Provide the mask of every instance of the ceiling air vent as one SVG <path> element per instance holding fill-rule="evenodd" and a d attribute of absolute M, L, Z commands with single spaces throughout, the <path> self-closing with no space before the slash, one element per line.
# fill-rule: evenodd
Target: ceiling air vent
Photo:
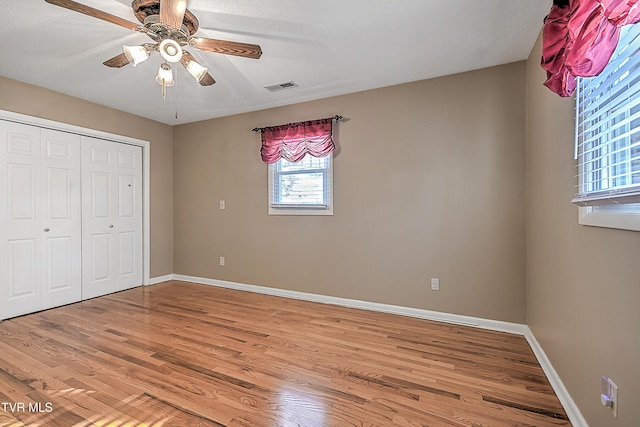
<path fill-rule="evenodd" d="M 287 81 L 289 82 L 286 82 L 265 86 L 265 90 L 266 89 L 271 92 L 275 92 L 284 90 L 297 87 L 299 86 L 296 83 L 292 81 Z"/>

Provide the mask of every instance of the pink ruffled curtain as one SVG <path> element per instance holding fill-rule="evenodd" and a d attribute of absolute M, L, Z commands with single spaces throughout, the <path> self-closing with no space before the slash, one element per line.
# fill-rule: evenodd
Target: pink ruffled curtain
<path fill-rule="evenodd" d="M 265 163 L 275 163 L 281 158 L 291 162 L 296 162 L 302 159 L 305 155 L 309 154 L 315 157 L 324 157 L 334 150 L 335 146 L 332 136 L 332 132 L 333 118 L 327 118 L 318 120 L 288 124 L 279 126 L 268 127 L 261 129 L 262 137 L 261 155 L 262 159 Z"/>
<path fill-rule="evenodd" d="M 640 7 L 637 0 L 554 0 L 554 4 L 545 20 L 543 31 L 543 41 L 541 67 L 547 71 L 547 79 L 544 85 L 562 97 L 572 96 L 576 87 L 576 77 L 592 77 L 597 75 L 605 68 L 617 46 L 621 26 L 640 22 Z"/>

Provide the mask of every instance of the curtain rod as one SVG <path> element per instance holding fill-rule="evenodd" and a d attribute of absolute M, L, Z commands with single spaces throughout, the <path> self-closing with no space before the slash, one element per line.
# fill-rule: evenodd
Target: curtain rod
<path fill-rule="evenodd" d="M 339 121 L 343 119 L 344 117 L 341 115 L 336 115 L 332 117 L 330 117 L 330 118 L 336 121 Z M 261 132 L 268 127 L 256 127 L 251 130 L 254 132 Z"/>

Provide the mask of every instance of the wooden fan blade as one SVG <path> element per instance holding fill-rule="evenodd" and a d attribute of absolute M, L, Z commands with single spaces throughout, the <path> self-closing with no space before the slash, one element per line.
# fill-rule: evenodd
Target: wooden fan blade
<path fill-rule="evenodd" d="M 179 62 L 188 70 L 188 62 L 194 62 L 199 65 L 202 66 L 202 65 L 198 63 L 192 55 L 187 51 L 183 51 L 183 54 Z M 199 84 L 203 86 L 208 86 L 212 85 L 216 82 L 208 72 L 199 80 Z"/>
<path fill-rule="evenodd" d="M 179 63 L 181 63 L 186 66 L 189 61 L 192 61 L 197 62 L 193 56 L 193 55 L 189 54 L 191 53 L 183 49 L 183 53 Z"/>
<path fill-rule="evenodd" d="M 229 41 L 195 37 L 190 38 L 191 45 L 201 50 L 250 58 L 255 59 L 260 59 L 262 52 L 260 45 L 242 43 Z"/>
<path fill-rule="evenodd" d="M 180 29 L 183 23 L 183 21 L 186 11 L 187 0 L 160 0 L 160 20 L 165 24 L 170 26 L 175 29 Z"/>
<path fill-rule="evenodd" d="M 129 62 L 125 54 L 123 53 L 122 53 L 104 62 L 103 64 L 109 67 L 117 68 L 121 68 L 128 64 L 129 64 Z"/>
<path fill-rule="evenodd" d="M 141 27 L 139 25 L 122 18 L 94 8 L 89 6 L 78 3 L 72 0 L 44 0 L 48 3 L 58 6 L 106 21 L 123 27 L 132 30 L 137 30 Z"/>
<path fill-rule="evenodd" d="M 216 83 L 212 76 L 207 72 L 199 82 L 201 86 L 210 86 Z"/>

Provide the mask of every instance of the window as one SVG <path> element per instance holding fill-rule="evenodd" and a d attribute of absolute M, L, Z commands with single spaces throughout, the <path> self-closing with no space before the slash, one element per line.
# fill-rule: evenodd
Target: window
<path fill-rule="evenodd" d="M 572 202 L 580 204 L 580 224 L 640 230 L 640 25 L 623 26 L 618 46 L 609 63 L 599 76 L 578 79 L 575 154 L 578 161 L 578 193 Z"/>
<path fill-rule="evenodd" d="M 342 115 L 322 119 L 254 129 L 261 132 L 261 156 L 263 161 L 268 164 L 269 183 L 268 188 L 269 214 L 282 215 L 333 215 L 332 195 L 333 191 L 332 156 L 335 146 L 333 139 L 333 121 L 342 120 Z"/>
<path fill-rule="evenodd" d="M 333 215 L 332 202 L 333 184 L 332 173 L 332 154 L 322 157 L 315 157 L 308 155 L 298 162 L 290 162 L 282 158 L 278 161 L 269 165 L 269 214 L 296 215 Z"/>

